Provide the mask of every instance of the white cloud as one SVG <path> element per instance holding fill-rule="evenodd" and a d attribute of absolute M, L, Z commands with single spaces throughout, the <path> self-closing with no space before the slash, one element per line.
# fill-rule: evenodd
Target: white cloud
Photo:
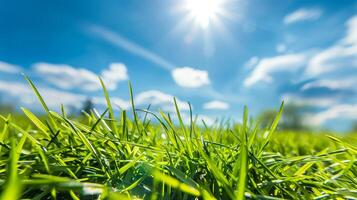
<path fill-rule="evenodd" d="M 121 63 L 111 63 L 109 66 L 109 68 L 102 71 L 101 75 L 105 83 L 107 88 L 112 90 L 116 89 L 117 85 L 117 84 L 119 81 L 128 80 L 129 78 L 127 71 L 127 69 L 125 65 Z"/>
<path fill-rule="evenodd" d="M 63 89 L 79 88 L 87 91 L 91 91 L 99 89 L 100 85 L 96 74 L 86 69 L 82 68 L 75 68 L 71 66 L 62 64 L 38 63 L 33 65 L 34 71 L 39 74 L 42 78 L 51 83 Z"/>
<path fill-rule="evenodd" d="M 306 74 L 309 76 L 315 76 L 337 70 L 341 68 L 356 67 L 357 67 L 357 45 L 353 46 L 349 46 L 335 45 L 319 53 L 312 58 L 309 62 L 308 66 L 306 70 Z"/>
<path fill-rule="evenodd" d="M 230 108 L 228 107 L 230 107 L 228 103 L 221 101 L 216 100 L 208 102 L 204 104 L 203 103 L 203 108 L 207 110 L 226 110 Z"/>
<path fill-rule="evenodd" d="M 62 64 L 37 63 L 33 65 L 34 71 L 40 75 L 44 79 L 60 88 L 65 89 L 69 89 L 76 88 L 87 91 L 93 91 L 101 89 L 101 86 L 98 79 L 97 75 L 91 71 L 83 68 L 75 68 L 71 66 Z M 105 69 L 102 73 L 102 77 L 108 89 L 112 90 L 116 89 L 117 83 L 120 81 L 128 79 L 127 69 L 124 64 L 120 63 L 111 63 L 108 69 Z"/>
<path fill-rule="evenodd" d="M 353 89 L 357 85 L 357 81 L 356 77 L 347 77 L 343 79 L 330 80 L 328 79 L 319 80 L 311 82 L 305 84 L 301 89 L 303 91 L 316 88 L 328 88 L 334 90 Z"/>
<path fill-rule="evenodd" d="M 344 119 L 357 120 L 357 104 L 338 104 L 340 105 L 335 105 L 323 111 L 316 114 L 311 113 L 307 115 L 306 115 L 304 123 L 316 126 L 320 126 L 324 124 L 326 122 L 330 120 L 337 119 Z"/>
<path fill-rule="evenodd" d="M 172 76 L 175 81 L 178 85 L 182 87 L 193 88 L 198 88 L 210 84 L 209 75 L 208 77 L 208 72 L 204 70 L 200 70 L 194 69 L 190 67 L 182 67 L 180 68 L 175 68 L 172 72 Z"/>
<path fill-rule="evenodd" d="M 287 104 L 291 104 L 299 106 L 305 106 L 322 107 L 326 107 L 337 104 L 339 98 L 335 96 L 319 97 L 303 97 L 298 95 L 292 94 L 284 94 L 283 96 L 282 94 L 281 100 L 284 100 Z"/>
<path fill-rule="evenodd" d="M 320 18 L 322 14 L 322 12 L 320 9 L 314 8 L 301 8 L 291 13 L 284 17 L 284 20 L 283 20 L 285 24 L 290 24 L 302 21 L 311 21 L 316 20 Z"/>
<path fill-rule="evenodd" d="M 125 110 L 129 109 L 131 105 L 129 101 L 121 99 L 122 98 L 115 97 L 111 97 L 110 100 L 113 107 L 116 107 L 120 109 Z M 93 102 L 93 103 L 98 105 L 102 105 L 106 106 L 107 104 L 106 99 L 103 97 L 93 97 L 91 98 Z"/>
<path fill-rule="evenodd" d="M 0 72 L 8 73 L 13 74 L 18 73 L 22 71 L 21 67 L 15 65 L 0 61 Z"/>
<path fill-rule="evenodd" d="M 150 104 L 150 105 L 154 106 L 159 107 L 165 111 L 175 112 L 174 101 L 174 96 L 155 90 L 150 90 L 148 91 L 142 92 L 136 95 L 135 99 L 135 104 L 138 105 L 146 106 Z M 176 98 L 177 104 L 180 110 L 181 111 L 189 110 L 189 105 L 186 103 Z"/>
<path fill-rule="evenodd" d="M 76 94 L 62 91 L 50 88 L 44 87 L 38 87 L 38 89 L 45 101 L 48 106 L 52 108 L 56 107 L 59 108 L 60 104 L 69 105 L 79 107 L 81 106 L 81 102 L 85 100 L 86 98 L 84 95 Z M 10 82 L 0 81 L 0 91 L 15 98 L 24 104 L 28 105 L 32 105 L 38 101 L 32 89 L 26 84 L 21 83 L 17 82 Z"/>
<path fill-rule="evenodd" d="M 258 82 L 262 81 L 264 82 L 268 82 L 268 83 L 273 81 L 272 74 L 272 73 L 281 71 L 285 71 L 292 72 L 303 67 L 306 62 L 307 59 L 305 55 L 301 54 L 287 54 L 289 55 L 285 55 L 261 59 L 252 72 L 249 77 L 245 79 L 244 84 L 247 88 L 248 87 Z"/>
<path fill-rule="evenodd" d="M 202 122 L 203 123 L 202 121 L 204 121 L 207 126 L 210 126 L 214 125 L 217 121 L 217 120 L 209 116 L 205 115 L 197 115 L 197 124 L 202 124 L 203 126 Z"/>
<path fill-rule="evenodd" d="M 284 44 L 278 44 L 276 47 L 276 51 L 279 53 L 284 53 L 286 50 L 286 45 Z"/>
<path fill-rule="evenodd" d="M 106 106 L 106 102 L 104 97 L 93 97 L 82 94 L 68 92 L 51 88 L 45 87 L 37 87 L 41 95 L 48 106 L 52 109 L 58 110 L 61 104 L 68 106 L 72 106 L 78 109 L 80 109 L 84 101 L 88 98 L 92 100 L 94 104 L 99 105 Z M 29 86 L 29 85 L 17 82 L 12 82 L 0 81 L 0 92 L 4 93 L 18 100 L 22 104 L 24 104 L 20 106 L 33 106 L 35 105 L 40 106 L 38 100 L 33 91 Z M 123 109 L 128 109 L 130 105 L 129 101 L 123 100 L 117 97 L 113 97 L 111 100 L 112 104 L 117 106 Z"/>
<path fill-rule="evenodd" d="M 250 69 L 254 67 L 259 61 L 259 58 L 255 56 L 253 57 L 251 57 L 244 65 L 245 68 Z"/>
<path fill-rule="evenodd" d="M 343 43 L 355 45 L 357 45 L 357 15 L 355 16 L 354 16 L 347 21 L 346 25 L 348 29 L 347 30 L 347 34 L 345 38 L 343 39 Z"/>
<path fill-rule="evenodd" d="M 313 57 L 309 62 L 308 66 L 306 70 L 306 75 L 311 76 L 316 76 L 322 74 L 324 74 L 338 70 L 346 69 L 351 68 L 357 68 L 357 16 L 354 16 L 346 22 L 347 28 L 347 33 L 345 37 L 341 41 L 327 49 L 320 52 Z"/>

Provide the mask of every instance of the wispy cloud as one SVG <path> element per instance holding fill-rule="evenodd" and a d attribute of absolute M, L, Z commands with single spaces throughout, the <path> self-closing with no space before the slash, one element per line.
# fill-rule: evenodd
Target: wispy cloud
<path fill-rule="evenodd" d="M 308 106 L 325 108 L 333 105 L 337 104 L 339 100 L 339 97 L 335 96 L 327 96 L 323 97 L 319 96 L 315 97 L 308 97 L 300 96 L 296 94 L 283 94 L 281 100 L 284 100 L 286 103 L 295 105 L 300 106 Z"/>
<path fill-rule="evenodd" d="M 286 24 L 290 24 L 302 21 L 311 21 L 319 19 L 323 13 L 321 9 L 315 8 L 301 8 L 285 16 L 283 22 Z"/>
<path fill-rule="evenodd" d="M 116 32 L 114 32 L 104 27 L 96 25 L 92 25 L 89 27 L 89 31 L 104 40 L 111 43 L 112 44 L 133 54 L 145 59 L 167 70 L 172 70 L 175 66 L 175 65 L 156 54 L 149 50 L 139 45 Z"/>
<path fill-rule="evenodd" d="M 320 126 L 329 121 L 329 120 L 338 119 L 344 119 L 357 120 L 357 104 L 341 104 L 337 105 L 334 105 L 323 111 L 315 114 L 313 113 L 308 114 L 304 119 L 305 119 L 305 123 L 308 124 L 315 126 Z"/>
<path fill-rule="evenodd" d="M 311 76 L 316 76 L 327 73 L 336 71 L 337 70 L 341 71 L 350 68 L 357 68 L 357 15 L 348 20 L 346 24 L 347 28 L 347 32 L 344 38 L 343 38 L 338 42 L 334 45 L 320 52 L 313 57 L 309 62 L 308 66 L 306 70 L 306 75 Z"/>
<path fill-rule="evenodd" d="M 211 101 L 203 104 L 203 109 L 208 110 L 225 110 L 229 109 L 230 105 L 227 103 L 222 101 L 216 100 L 212 101 Z"/>
<path fill-rule="evenodd" d="M 357 90 L 355 87 L 357 85 L 357 81 L 356 77 L 347 77 L 343 79 L 325 79 L 313 81 L 305 84 L 303 86 L 301 89 L 303 91 L 311 89 L 322 88 L 327 88 L 333 90 L 348 90 L 353 89 Z"/>
<path fill-rule="evenodd" d="M 295 71 L 300 68 L 303 67 L 306 62 L 307 58 L 304 54 L 287 54 L 289 55 L 276 56 L 274 57 L 264 58 L 260 60 L 248 78 L 245 79 L 244 84 L 247 87 L 251 86 L 256 83 L 261 81 L 264 82 L 272 82 L 273 80 L 272 73 L 281 71 L 288 72 Z"/>
<path fill-rule="evenodd" d="M 331 120 L 342 119 L 346 121 L 349 120 L 357 120 L 357 104 L 355 104 L 356 96 L 355 96 L 357 80 L 355 77 L 357 70 L 357 16 L 355 16 L 346 21 L 346 34 L 339 40 L 330 46 L 315 53 L 308 58 L 304 71 L 300 76 L 306 79 L 312 79 L 314 80 L 303 84 L 300 89 L 294 94 L 288 94 L 283 96 L 284 99 L 291 103 L 322 109 L 323 110 L 316 113 L 305 113 L 304 122 L 314 126 L 321 126 L 327 123 Z M 334 94 L 326 93 L 326 89 L 334 90 Z"/>
<path fill-rule="evenodd" d="M 101 86 L 99 82 L 98 77 L 95 73 L 84 68 L 76 68 L 69 65 L 60 64 L 40 63 L 34 63 L 33 68 L 34 72 L 40 75 L 44 79 L 50 83 L 60 88 L 65 89 L 70 89 L 75 88 L 87 91 L 91 91 L 100 90 Z M 125 65 L 121 63 L 111 63 L 108 68 L 103 70 L 101 75 L 108 89 L 112 90 L 116 89 L 118 82 L 128 79 L 127 69 Z"/>
<path fill-rule="evenodd" d="M 13 74 L 18 73 L 22 71 L 22 68 L 16 65 L 15 65 L 8 63 L 0 61 L 0 72 L 8 73 Z"/>
<path fill-rule="evenodd" d="M 243 66 L 245 67 L 243 68 L 249 69 L 253 68 L 259 61 L 259 57 L 255 56 L 251 57 L 248 61 L 245 62 Z"/>

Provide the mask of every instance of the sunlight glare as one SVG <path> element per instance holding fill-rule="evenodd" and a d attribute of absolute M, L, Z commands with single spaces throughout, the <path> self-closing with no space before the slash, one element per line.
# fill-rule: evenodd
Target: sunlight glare
<path fill-rule="evenodd" d="M 207 28 L 210 24 L 211 21 L 216 17 L 219 12 L 220 8 L 222 5 L 222 0 L 187 0 L 187 9 L 192 15 L 195 21 L 199 24 L 204 28 Z"/>

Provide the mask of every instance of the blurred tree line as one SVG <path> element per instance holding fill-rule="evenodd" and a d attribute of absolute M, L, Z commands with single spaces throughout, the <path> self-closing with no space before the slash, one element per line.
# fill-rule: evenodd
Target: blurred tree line
<path fill-rule="evenodd" d="M 298 106 L 293 104 L 286 104 L 279 122 L 279 129 L 282 130 L 304 131 L 311 129 L 303 123 L 303 113 L 308 109 L 302 106 Z M 269 127 L 277 114 L 277 110 L 270 109 L 263 111 L 259 116 L 258 114 L 257 120 L 259 120 L 261 127 L 264 128 Z"/>
<path fill-rule="evenodd" d="M 303 131 L 307 131 L 311 129 L 311 127 L 309 127 L 303 123 L 303 115 L 307 108 L 303 106 L 299 106 L 292 104 L 286 104 L 283 111 L 282 116 L 279 122 L 279 129 L 282 130 Z M 69 115 L 79 117 L 84 117 L 85 113 L 90 114 L 95 107 L 93 101 L 88 97 L 82 104 L 81 109 L 70 107 L 70 111 Z M 268 109 L 259 114 L 257 118 L 260 124 L 261 128 L 266 128 L 270 126 L 274 119 L 277 114 L 277 110 L 272 109 Z M 11 114 L 16 118 L 25 118 L 25 116 L 20 112 L 12 105 L 4 102 L 0 100 L 0 114 L 4 115 Z M 351 126 L 351 131 L 357 133 L 357 121 Z"/>
<path fill-rule="evenodd" d="M 352 132 L 357 133 L 357 121 L 353 123 L 355 124 L 352 125 Z"/>

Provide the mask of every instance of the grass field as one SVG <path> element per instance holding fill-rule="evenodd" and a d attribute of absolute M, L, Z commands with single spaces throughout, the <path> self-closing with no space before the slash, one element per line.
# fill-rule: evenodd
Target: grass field
<path fill-rule="evenodd" d="M 132 99 L 132 110 L 114 115 L 109 96 L 103 85 L 103 90 L 107 101 L 108 109 L 102 113 L 89 112 L 85 119 L 71 118 L 67 116 L 64 110 L 60 113 L 51 112 L 33 84 L 28 80 L 47 114 L 45 118 L 39 118 L 28 109 L 22 108 L 26 121 L 19 122 L 8 115 L 1 116 L 0 143 L 0 165 L 1 199 L 16 199 L 20 198 L 43 199 L 194 199 L 344 199 L 357 199 L 357 136 L 352 134 L 335 136 L 331 135 L 276 131 L 283 106 L 281 106 L 278 114 L 269 127 L 260 130 L 259 125 L 249 118 L 248 109 L 244 111 L 242 124 L 218 124 L 210 126 L 198 125 L 191 113 L 191 124 L 185 124 L 177 107 L 175 116 L 136 109 Z"/>

